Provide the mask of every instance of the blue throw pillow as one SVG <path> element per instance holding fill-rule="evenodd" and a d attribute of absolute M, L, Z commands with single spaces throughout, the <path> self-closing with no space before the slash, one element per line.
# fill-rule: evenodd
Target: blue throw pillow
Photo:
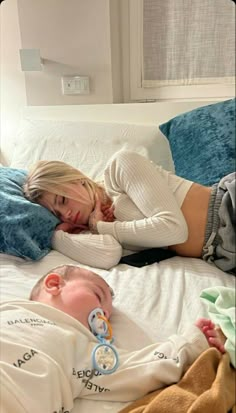
<path fill-rule="evenodd" d="M 59 221 L 52 213 L 42 206 L 32 203 L 23 196 L 22 185 L 26 178 L 27 172 L 23 170 L 4 167 L 0 167 L 0 252 L 28 259 L 37 260 L 46 255 L 51 250 L 51 239 L 55 228 Z"/>
<path fill-rule="evenodd" d="M 217 182 L 224 176 L 235 171 L 235 99 L 225 101 L 198 108 L 175 117 L 159 127 L 161 131 L 167 138 L 170 144 L 172 155 L 174 162 L 176 174 L 185 178 L 204 185 L 209 186 Z"/>

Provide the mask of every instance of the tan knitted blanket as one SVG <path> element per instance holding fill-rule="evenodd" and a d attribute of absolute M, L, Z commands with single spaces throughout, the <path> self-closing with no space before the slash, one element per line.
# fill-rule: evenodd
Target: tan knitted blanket
<path fill-rule="evenodd" d="M 119 412 L 122 413 L 227 413 L 229 412 L 236 413 L 236 370 L 231 366 L 228 353 L 222 355 L 214 348 L 210 348 L 200 355 L 178 383 L 153 392 L 134 402 Z"/>

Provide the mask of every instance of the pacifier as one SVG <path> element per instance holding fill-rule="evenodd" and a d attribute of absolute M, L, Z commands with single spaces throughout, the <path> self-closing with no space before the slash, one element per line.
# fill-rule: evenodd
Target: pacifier
<path fill-rule="evenodd" d="M 89 315 L 88 319 L 88 323 L 91 329 L 92 333 L 96 336 L 98 336 L 105 337 L 108 330 L 108 321 L 105 317 L 103 310 L 99 308 L 95 308 Z"/>
<path fill-rule="evenodd" d="M 118 353 L 112 345 L 112 343 L 114 340 L 112 336 L 112 328 L 110 323 L 104 314 L 103 310 L 100 308 L 95 308 L 89 315 L 88 319 L 88 323 L 90 327 L 92 332 L 96 337 L 100 343 L 96 345 L 92 352 L 92 360 L 93 368 L 103 374 L 110 374 L 114 372 L 117 368 L 119 363 L 118 358 Z"/>

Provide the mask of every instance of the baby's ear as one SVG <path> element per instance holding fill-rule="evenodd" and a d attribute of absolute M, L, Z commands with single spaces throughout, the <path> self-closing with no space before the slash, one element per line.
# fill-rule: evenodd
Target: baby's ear
<path fill-rule="evenodd" d="M 62 286 L 63 286 L 64 282 L 63 278 L 59 274 L 55 273 L 51 273 L 47 275 L 44 281 L 44 288 L 49 294 L 53 295 L 57 296 L 56 295 L 60 294 Z"/>

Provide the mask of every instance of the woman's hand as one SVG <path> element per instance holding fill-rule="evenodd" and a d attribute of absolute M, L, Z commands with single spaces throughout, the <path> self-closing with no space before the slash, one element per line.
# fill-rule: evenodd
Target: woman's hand
<path fill-rule="evenodd" d="M 57 225 L 55 229 L 56 231 L 61 230 L 65 232 L 76 234 L 80 233 L 82 231 L 87 229 L 88 231 L 88 227 L 86 226 L 80 226 L 65 222 L 61 223 L 62 224 Z"/>
<path fill-rule="evenodd" d="M 102 205 L 100 200 L 97 198 L 96 200 L 95 207 L 93 211 L 90 215 L 88 224 L 89 228 L 92 233 L 98 233 L 97 228 L 97 222 L 100 221 L 110 222 L 114 221 L 113 208 L 111 205 Z"/>
<path fill-rule="evenodd" d="M 104 217 L 104 221 L 109 222 L 113 222 L 115 220 L 114 213 L 114 207 L 110 202 L 109 204 L 101 205 L 101 212 L 102 212 Z"/>

